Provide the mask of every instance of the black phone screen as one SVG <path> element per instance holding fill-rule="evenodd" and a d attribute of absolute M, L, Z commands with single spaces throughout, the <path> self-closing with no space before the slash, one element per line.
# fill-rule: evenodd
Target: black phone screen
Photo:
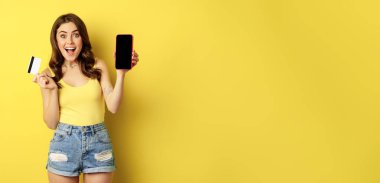
<path fill-rule="evenodd" d="M 124 35 L 117 35 L 116 42 L 116 69 L 131 69 L 132 63 L 132 56 L 133 36 L 131 35 L 126 34 Z"/>

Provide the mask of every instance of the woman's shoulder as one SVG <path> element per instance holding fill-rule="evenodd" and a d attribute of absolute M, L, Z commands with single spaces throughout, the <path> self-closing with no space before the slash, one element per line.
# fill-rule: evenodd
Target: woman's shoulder
<path fill-rule="evenodd" d="M 95 62 L 94 67 L 99 69 L 103 70 L 107 68 L 106 64 L 102 59 L 96 58 L 95 57 Z"/>

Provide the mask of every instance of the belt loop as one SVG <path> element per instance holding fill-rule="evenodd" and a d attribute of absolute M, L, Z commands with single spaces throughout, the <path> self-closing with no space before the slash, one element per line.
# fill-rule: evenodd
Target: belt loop
<path fill-rule="evenodd" d="M 95 134 L 94 125 L 93 125 L 89 128 L 91 128 L 91 131 L 94 136 Z"/>
<path fill-rule="evenodd" d="M 71 135 L 72 131 L 72 127 L 73 126 L 69 125 L 67 130 L 69 131 L 67 131 L 68 135 Z"/>

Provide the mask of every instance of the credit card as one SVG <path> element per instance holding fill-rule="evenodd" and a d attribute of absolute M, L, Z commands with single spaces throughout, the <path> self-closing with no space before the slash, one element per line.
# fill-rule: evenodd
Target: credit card
<path fill-rule="evenodd" d="M 28 73 L 36 75 L 34 74 L 38 74 L 39 68 L 40 68 L 41 60 L 42 59 L 32 56 L 30 60 L 29 66 L 28 69 Z"/>

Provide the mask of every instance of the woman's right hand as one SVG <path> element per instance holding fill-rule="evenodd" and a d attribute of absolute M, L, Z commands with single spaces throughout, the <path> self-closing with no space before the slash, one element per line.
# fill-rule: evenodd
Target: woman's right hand
<path fill-rule="evenodd" d="M 33 82 L 37 83 L 42 89 L 54 90 L 58 88 L 57 85 L 51 77 L 45 72 L 38 74 L 33 78 Z"/>

